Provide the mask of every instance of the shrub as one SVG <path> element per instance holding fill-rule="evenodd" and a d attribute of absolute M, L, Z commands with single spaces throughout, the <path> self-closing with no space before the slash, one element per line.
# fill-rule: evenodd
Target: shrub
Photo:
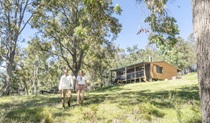
<path fill-rule="evenodd" d="M 53 119 L 53 115 L 52 112 L 49 108 L 45 107 L 42 113 L 41 113 L 43 118 L 43 122 L 46 123 L 52 123 L 54 118 Z"/>

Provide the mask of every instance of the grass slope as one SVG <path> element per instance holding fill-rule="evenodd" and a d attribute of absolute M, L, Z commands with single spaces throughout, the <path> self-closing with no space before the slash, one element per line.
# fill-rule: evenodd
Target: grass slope
<path fill-rule="evenodd" d="M 184 77 L 184 79 L 168 81 L 153 82 L 141 83 L 136 83 L 124 85 L 109 87 L 102 88 L 91 92 L 86 92 L 85 104 L 82 106 L 75 106 L 76 100 L 76 96 L 74 93 L 72 101 L 72 106 L 68 108 L 63 111 L 60 102 L 60 95 L 41 95 L 36 97 L 34 96 L 20 96 L 4 97 L 0 98 L 0 122 L 8 123 L 23 122 L 44 122 L 49 123 L 53 122 L 58 123 L 100 123 L 98 122 L 105 123 L 174 123 L 201 123 L 200 107 L 199 94 L 197 80 L 195 74 L 191 74 Z"/>

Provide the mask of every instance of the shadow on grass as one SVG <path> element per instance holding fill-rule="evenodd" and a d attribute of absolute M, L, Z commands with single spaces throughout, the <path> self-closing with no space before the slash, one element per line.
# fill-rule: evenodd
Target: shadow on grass
<path fill-rule="evenodd" d="M 132 97 L 137 99 L 138 100 L 134 102 L 136 103 L 128 103 L 130 102 L 124 103 L 119 103 L 123 105 L 132 104 L 137 104 L 143 102 L 149 102 L 154 105 L 161 108 L 173 108 L 174 106 L 172 101 L 178 101 L 181 103 L 187 102 L 190 100 L 194 100 L 198 101 L 200 100 L 199 95 L 199 90 L 197 85 L 193 85 L 195 86 L 187 87 L 177 88 L 177 90 L 169 91 L 163 91 L 155 92 L 145 91 L 131 92 L 127 92 L 121 93 L 121 96 L 127 98 L 131 100 L 132 98 Z M 133 95 L 135 96 L 130 96 Z"/>
<path fill-rule="evenodd" d="M 85 101 L 84 105 L 98 104 L 104 102 L 106 100 L 110 100 L 114 99 L 113 95 L 107 94 L 99 94 L 101 95 L 96 94 L 92 94 L 90 95 L 85 97 Z"/>
<path fill-rule="evenodd" d="M 5 123 L 9 122 L 9 123 L 14 121 L 17 122 L 21 122 L 25 121 L 30 122 L 42 122 L 40 121 L 47 117 L 48 113 L 45 112 L 47 112 L 51 113 L 54 117 L 59 117 L 63 116 L 68 115 L 67 113 L 63 112 L 61 107 L 60 110 L 61 112 L 54 112 L 50 111 L 51 107 L 54 108 L 55 104 L 61 103 L 61 98 L 59 97 L 50 97 L 50 94 L 47 98 L 43 96 L 33 97 L 31 99 L 31 96 L 29 101 L 26 101 L 17 103 L 13 102 L 13 103 L 2 104 L 2 106 L 5 110 L 6 109 L 9 107 L 11 107 L 11 110 L 9 111 L 4 119 L 4 121 Z M 47 107 L 47 109 L 44 108 Z M 75 98 L 74 99 L 75 101 Z"/>
<path fill-rule="evenodd" d="M 5 118 L 4 117 L 4 122 L 13 122 L 10 120 L 13 120 L 19 122 L 27 121 L 34 122 L 40 122 L 41 118 L 42 120 L 42 115 L 41 115 L 45 106 L 49 106 L 50 107 L 57 103 L 61 101 L 60 98 L 53 97 L 49 98 L 44 96 L 38 96 L 36 97 L 29 97 L 21 99 L 17 99 L 17 101 L 8 103 L 2 103 L 1 102 L 0 107 L 5 110 L 10 110 L 7 114 Z M 29 101 L 24 101 L 27 100 Z M 16 98 L 18 98 L 17 96 Z"/>
<path fill-rule="evenodd" d="M 30 107 L 34 107 L 41 106 L 39 107 L 46 106 L 50 106 L 56 103 L 60 103 L 61 101 L 62 100 L 58 97 L 52 97 L 48 96 L 51 98 L 46 97 L 48 98 L 42 96 L 38 96 L 36 97 L 30 97 L 30 100 L 26 101 L 24 101 L 20 99 L 19 102 L 15 102 L 5 103 L 0 104 L 0 107 L 5 108 L 9 107 L 10 106 L 14 106 L 22 108 L 26 107 L 24 106 Z"/>
<path fill-rule="evenodd" d="M 125 85 L 113 85 L 115 86 L 110 86 L 99 88 L 95 90 L 91 91 L 91 93 L 98 92 L 96 93 L 101 92 L 108 92 L 106 91 L 116 92 L 122 90 L 132 90 L 130 89 L 126 89 L 122 87 Z"/>
<path fill-rule="evenodd" d="M 71 115 L 69 113 L 61 112 L 57 112 L 52 114 L 56 117 L 69 116 Z"/>
<path fill-rule="evenodd" d="M 13 121 L 18 122 L 28 121 L 35 122 L 40 122 L 42 119 L 42 114 L 41 116 L 43 109 L 41 108 L 20 108 L 22 109 L 16 108 L 18 109 L 14 109 L 7 114 L 5 120 L 4 118 L 4 122 L 15 122 Z"/>
<path fill-rule="evenodd" d="M 190 100 L 194 100 L 199 101 L 199 93 L 198 86 L 196 85 L 189 87 L 184 87 L 175 89 L 177 90 L 167 91 L 151 92 L 150 90 L 136 91 L 129 91 L 120 93 L 115 91 L 123 90 L 127 91 L 121 87 L 124 87 L 121 85 L 122 86 L 117 86 L 104 88 L 93 91 L 93 93 L 91 91 L 91 94 L 86 93 L 85 101 L 84 106 L 88 106 L 94 104 L 99 104 L 107 100 L 111 103 L 117 103 L 121 106 L 129 106 L 136 105 L 144 103 L 149 103 L 159 108 L 174 108 L 174 103 L 171 101 L 179 101 L 179 103 L 185 103 L 189 101 Z M 10 106 L 11 105 L 16 107 L 8 113 L 6 117 L 6 120 L 13 119 L 19 121 L 25 121 L 40 122 L 41 115 L 40 117 L 40 115 L 43 110 L 44 105 L 45 106 L 49 106 L 49 107 L 61 102 L 60 96 L 56 97 L 45 97 L 40 96 L 40 97 L 29 100 L 22 103 L 19 103 L 15 104 L 15 102 L 14 102 L 10 104 L 1 104 L 0 106 L 6 108 L 6 106 Z M 61 112 L 52 112 L 55 117 L 61 117 L 66 114 L 64 114 Z M 163 117 L 164 115 L 158 112 L 155 108 L 154 110 L 151 110 L 152 113 L 157 114 L 161 114 L 160 116 L 158 115 L 158 117 Z M 100 94 L 94 93 L 95 92 L 104 92 L 106 91 L 110 91 L 114 93 L 105 93 Z M 72 102 L 76 102 L 76 96 L 73 96 Z M 76 106 L 71 106 L 74 107 Z"/>
<path fill-rule="evenodd" d="M 194 100 L 198 101 L 200 100 L 199 96 L 199 92 L 198 87 L 197 85 L 193 85 L 195 86 L 178 88 L 176 90 L 168 91 L 151 92 L 150 90 L 137 91 L 133 92 L 131 91 L 119 93 L 116 94 L 115 91 L 111 91 L 114 93 L 104 94 L 102 94 L 98 95 L 93 93 L 90 95 L 85 97 L 85 105 L 96 104 L 98 104 L 106 100 L 110 100 L 112 104 L 113 103 L 118 103 L 125 106 L 128 105 L 134 105 L 139 104 L 143 102 L 148 103 L 148 102 L 158 107 L 163 108 L 174 108 L 173 100 L 174 101 L 179 101 L 179 103 L 185 103 L 189 101 L 190 100 Z M 114 87 L 108 88 L 109 91 L 113 89 L 121 90 L 119 89 L 122 87 L 118 86 L 120 87 Z M 105 91 L 103 88 L 102 90 L 96 91 L 94 92 L 101 92 Z"/>

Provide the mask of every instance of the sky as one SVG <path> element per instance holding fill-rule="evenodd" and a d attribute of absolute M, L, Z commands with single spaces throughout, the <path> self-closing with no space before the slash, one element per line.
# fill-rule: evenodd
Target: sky
<path fill-rule="evenodd" d="M 136 3 L 136 0 L 113 0 L 114 5 L 119 4 L 123 10 L 121 15 L 114 17 L 117 17 L 122 25 L 122 30 L 117 39 L 115 42 L 118 45 L 122 48 L 132 47 L 134 45 L 138 45 L 139 48 L 144 49 L 148 42 L 148 37 L 149 33 L 145 34 L 141 33 L 142 34 L 138 35 L 137 34 L 139 27 L 144 28 L 148 28 L 148 25 L 144 23 L 144 19 L 148 16 L 148 11 L 143 3 L 141 4 Z M 192 11 L 191 0 L 168 0 L 170 1 L 167 5 L 167 11 L 169 15 L 175 17 L 176 20 L 180 30 L 180 35 L 183 39 L 187 40 L 188 36 L 193 32 L 192 21 Z"/>
<path fill-rule="evenodd" d="M 139 29 L 139 27 L 144 28 L 148 28 L 148 25 L 144 23 L 144 19 L 148 16 L 148 11 L 143 3 L 142 4 L 138 4 L 135 0 L 113 0 L 113 5 L 119 4 L 121 7 L 123 11 L 122 11 L 121 15 L 114 15 L 115 17 L 119 19 L 119 21 L 122 25 L 122 30 L 119 34 L 117 39 L 113 42 L 117 45 L 122 48 L 126 49 L 127 47 L 131 47 L 134 45 L 138 45 L 139 48 L 144 49 L 148 42 L 148 37 L 149 33 L 146 34 L 142 33 L 140 35 L 136 35 Z M 168 0 L 170 1 L 167 6 L 168 14 L 171 16 L 175 17 L 176 20 L 180 30 L 180 36 L 184 39 L 186 40 L 188 36 L 192 33 L 193 29 L 192 28 L 192 13 L 191 0 Z M 21 37 L 26 39 L 26 41 L 30 39 L 29 37 L 31 37 L 34 35 L 34 31 L 28 26 L 27 27 L 23 32 Z M 24 47 L 28 44 L 24 43 L 26 44 L 22 44 L 21 43 L 22 47 Z"/>

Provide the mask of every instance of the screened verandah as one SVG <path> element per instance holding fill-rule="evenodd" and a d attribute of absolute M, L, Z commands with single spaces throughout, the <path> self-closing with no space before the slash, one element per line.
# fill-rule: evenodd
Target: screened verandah
<path fill-rule="evenodd" d="M 145 65 L 148 63 L 138 63 L 140 64 L 136 64 L 120 68 L 114 69 L 111 70 L 111 82 L 114 83 L 118 83 L 118 84 L 122 83 L 141 82 L 146 80 L 146 74 Z"/>

